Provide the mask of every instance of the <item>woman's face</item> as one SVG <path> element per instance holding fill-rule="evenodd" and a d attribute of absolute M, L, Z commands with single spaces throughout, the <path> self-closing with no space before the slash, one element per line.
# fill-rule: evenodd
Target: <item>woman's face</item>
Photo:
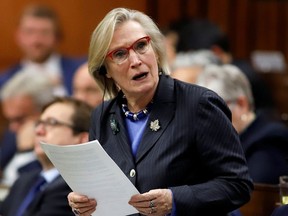
<path fill-rule="evenodd" d="M 136 53 L 133 48 L 128 51 L 129 53 L 128 58 L 122 63 L 118 64 L 113 61 L 111 57 L 107 56 L 106 61 L 107 74 L 106 76 L 113 79 L 115 83 L 119 86 L 126 96 L 127 97 L 134 97 L 139 98 L 146 95 L 152 95 L 155 91 L 159 80 L 158 71 L 157 57 L 151 45 L 152 44 L 148 44 L 148 48 L 146 52 L 142 54 Z M 110 45 L 108 53 L 109 53 L 120 48 L 128 48 L 135 42 L 139 39 L 147 36 L 142 26 L 138 22 L 132 21 L 128 21 L 119 25 L 116 29 L 113 36 L 112 41 Z"/>

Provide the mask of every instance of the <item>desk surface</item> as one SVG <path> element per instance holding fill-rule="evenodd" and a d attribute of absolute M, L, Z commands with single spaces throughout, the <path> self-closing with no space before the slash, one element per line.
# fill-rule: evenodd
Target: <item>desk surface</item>
<path fill-rule="evenodd" d="M 261 184 L 254 184 L 254 190 L 251 197 L 250 201 L 239 209 L 244 216 L 270 216 L 274 209 L 279 206 L 280 201 L 279 190 L 279 186 L 277 185 Z"/>

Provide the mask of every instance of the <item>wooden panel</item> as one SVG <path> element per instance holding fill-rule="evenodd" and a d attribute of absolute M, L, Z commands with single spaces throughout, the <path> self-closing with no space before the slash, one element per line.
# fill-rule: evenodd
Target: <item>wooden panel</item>
<path fill-rule="evenodd" d="M 229 29 L 230 19 L 227 19 L 228 16 L 229 18 L 230 12 L 230 7 L 231 1 L 227 0 L 220 0 L 216 1 L 214 0 L 210 0 L 209 2 L 209 6 L 208 11 L 207 18 L 211 20 L 220 26 L 223 31 L 225 32 Z"/>
<path fill-rule="evenodd" d="M 157 5 L 158 10 L 157 13 L 157 17 L 151 17 L 154 18 L 159 27 L 164 27 L 168 25 L 170 23 L 181 18 L 182 18 L 182 12 L 184 13 L 186 12 L 180 11 L 181 7 L 180 5 L 181 1 L 172 1 L 162 0 L 158 0 L 154 3 L 159 5 Z"/>
<path fill-rule="evenodd" d="M 190 1 L 192 0 L 187 0 L 187 4 L 185 6 L 186 16 L 194 17 L 198 17 L 202 18 L 203 17 L 207 17 L 208 4 L 208 0 L 198 0 Z M 184 8 L 183 6 L 182 8 Z"/>
<path fill-rule="evenodd" d="M 272 91 L 272 95 L 275 101 L 277 110 L 279 112 L 280 116 L 284 122 L 288 124 L 288 74 L 287 72 L 285 73 L 259 73 L 261 76 L 266 82 Z"/>
<path fill-rule="evenodd" d="M 279 189 L 278 185 L 257 184 L 254 185 L 254 190 L 252 194 L 251 199 L 247 204 L 240 208 L 241 213 L 245 216 L 271 216 L 271 214 L 275 208 L 279 205 L 280 198 L 279 197 Z"/>
<path fill-rule="evenodd" d="M 230 27 L 227 32 L 228 37 L 229 36 L 231 43 L 231 49 L 233 54 L 235 58 L 242 58 L 247 59 L 249 58 L 248 43 L 249 37 L 248 30 L 250 21 L 248 8 L 249 8 L 248 0 L 243 0 L 241 1 L 234 1 L 230 9 Z"/>
<path fill-rule="evenodd" d="M 288 28 L 286 27 L 288 23 L 288 1 L 270 0 L 186 0 L 169 1 L 163 0 L 130 0 L 116 1 L 112 0 L 102 1 L 89 0 L 81 1 L 61 0 L 63 1 L 43 0 L 38 0 L 38 2 L 50 5 L 59 13 L 63 27 L 65 37 L 59 48 L 62 53 L 75 56 L 88 54 L 87 53 L 91 33 L 99 21 L 111 8 L 123 6 L 137 9 L 148 13 L 157 22 L 160 27 L 166 26 L 171 22 L 184 17 L 194 17 L 207 18 L 216 23 L 227 33 L 230 38 L 232 50 L 235 57 L 240 58 L 249 58 L 251 52 L 255 49 L 281 50 L 287 58 L 288 54 Z M 0 19 L 1 36 L 2 42 L 0 45 L 0 68 L 7 66 L 14 62 L 20 57 L 20 53 L 13 41 L 13 34 L 17 20 L 18 15 L 24 5 L 30 2 L 30 0 L 1 0 L 0 14 L 6 19 Z"/>
<path fill-rule="evenodd" d="M 252 27 L 255 34 L 251 34 L 253 43 L 251 43 L 253 49 L 261 49 L 274 50 L 279 47 L 279 36 L 280 30 L 283 26 L 282 20 L 280 18 L 281 13 L 280 12 L 280 6 L 278 2 L 270 1 L 264 4 L 259 2 L 254 1 L 251 5 L 254 9 L 253 17 L 252 22 L 253 23 Z"/>
<path fill-rule="evenodd" d="M 87 55 L 90 38 L 92 32 L 98 23 L 108 11 L 116 7 L 126 7 L 135 9 L 146 12 L 146 0 L 131 0 L 119 1 L 109 0 L 103 1 L 87 0 L 83 1 L 63 0 L 59 1 L 49 0 L 38 0 L 37 2 L 51 6 L 58 12 L 63 29 L 64 38 L 59 47 L 60 52 L 67 55 L 78 56 Z M 27 0 L 1 0 L 0 15 L 6 19 L 0 19 L 1 39 L 2 43 L 0 43 L 0 70 L 17 61 L 21 55 L 21 54 L 14 42 L 13 37 L 19 15 L 23 7 L 31 1 Z"/>

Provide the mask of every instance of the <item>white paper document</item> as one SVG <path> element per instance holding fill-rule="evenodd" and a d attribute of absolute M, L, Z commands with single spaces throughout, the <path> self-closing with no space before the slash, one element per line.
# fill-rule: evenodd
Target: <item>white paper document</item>
<path fill-rule="evenodd" d="M 97 208 L 93 215 L 94 216 L 123 216 L 138 213 L 138 211 L 128 203 L 132 195 L 139 194 L 138 190 L 135 187 L 113 160 L 109 156 L 102 147 L 97 140 L 75 145 L 62 146 L 51 144 L 41 142 L 41 146 L 51 161 L 58 170 L 64 179 L 74 192 L 81 194 L 86 195 L 90 198 L 95 198 L 97 201 Z"/>

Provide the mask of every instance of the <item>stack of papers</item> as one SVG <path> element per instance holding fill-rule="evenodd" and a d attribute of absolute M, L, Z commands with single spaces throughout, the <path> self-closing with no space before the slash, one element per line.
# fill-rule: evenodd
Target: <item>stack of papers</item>
<path fill-rule="evenodd" d="M 87 196 L 90 198 L 95 198 L 97 201 L 97 206 L 96 211 L 91 215 L 96 216 L 109 216 L 114 215 L 123 216 L 138 213 L 136 209 L 128 203 L 132 195 L 139 194 L 138 190 L 135 187 L 113 160 L 108 155 L 97 140 L 96 140 L 85 143 L 73 145 L 67 145 L 63 146 L 41 142 L 40 144 L 48 157 L 60 173 L 61 175 L 73 191 Z"/>

